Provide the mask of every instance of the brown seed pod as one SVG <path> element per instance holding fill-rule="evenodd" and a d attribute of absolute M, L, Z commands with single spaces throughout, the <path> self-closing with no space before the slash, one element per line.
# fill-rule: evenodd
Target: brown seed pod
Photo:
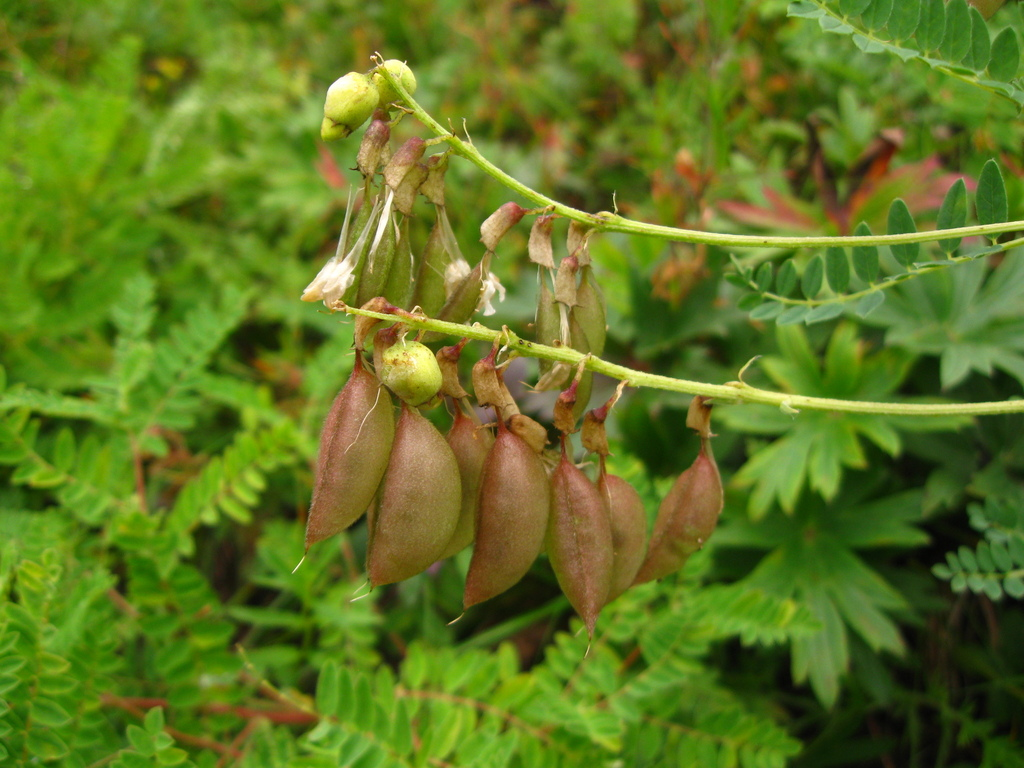
<path fill-rule="evenodd" d="M 484 463 L 489 452 L 494 443 L 494 436 L 489 429 L 480 426 L 464 414 L 460 406 L 456 402 L 454 422 L 446 438 L 458 464 L 461 481 L 462 501 L 460 516 L 453 535 L 440 559 L 452 556 L 470 544 L 474 539 L 480 486 Z"/>
<path fill-rule="evenodd" d="M 711 450 L 709 438 L 702 438 L 700 452 L 691 466 L 681 474 L 660 506 L 651 539 L 648 554 L 633 583 L 638 584 L 661 578 L 682 568 L 691 554 L 702 547 L 715 528 L 723 506 L 723 490 L 720 475 Z"/>
<path fill-rule="evenodd" d="M 382 110 L 378 110 L 373 114 L 373 119 L 364 134 L 357 155 L 357 166 L 362 175 L 368 178 L 374 176 L 380 164 L 388 160 L 390 133 L 390 128 L 386 113 Z"/>
<path fill-rule="evenodd" d="M 518 413 L 518 407 L 504 382 L 503 376 L 500 369 L 496 366 L 495 361 L 498 350 L 496 343 L 488 355 L 474 364 L 472 371 L 472 381 L 477 404 L 482 407 L 494 407 L 500 411 L 499 420 L 503 421 Z"/>
<path fill-rule="evenodd" d="M 510 432 L 500 420 L 498 434 L 485 462 L 481 479 L 474 551 L 467 576 L 464 597 L 464 608 L 469 607 L 498 595 L 516 584 L 527 572 L 542 548 L 551 504 L 551 485 L 540 456 L 521 438 Z"/>
<path fill-rule="evenodd" d="M 552 493 L 552 507 L 545 540 L 548 556 L 560 586 L 574 608 L 584 621 L 591 636 L 600 610 L 608 601 L 612 581 L 614 552 L 609 509 L 599 489 L 566 455 L 566 441 L 563 436 L 561 458 L 551 477 Z"/>
<path fill-rule="evenodd" d="M 547 429 L 541 424 L 530 417 L 517 412 L 508 418 L 507 425 L 509 430 L 524 440 L 538 454 L 542 453 L 548 442 Z"/>
<path fill-rule="evenodd" d="M 436 359 L 442 374 L 442 382 L 440 394 L 457 400 L 470 397 L 461 384 L 458 365 L 462 350 L 469 340 L 465 337 L 457 345 L 442 347 L 436 354 Z"/>
<path fill-rule="evenodd" d="M 363 364 L 361 356 L 357 355 L 355 365 L 348 381 L 333 403 L 322 430 L 313 494 L 305 535 L 306 548 L 350 526 L 367 510 L 385 473 L 395 434 L 393 406 L 389 395 Z"/>
<path fill-rule="evenodd" d="M 647 519 L 643 502 L 636 490 L 626 481 L 618 476 L 607 474 L 603 455 L 597 487 L 608 508 L 611 525 L 614 556 L 608 602 L 612 601 L 624 592 L 633 582 L 646 556 L 647 550 Z"/>
<path fill-rule="evenodd" d="M 368 551 L 367 568 L 371 585 L 377 586 L 403 580 L 421 572 L 441 557 L 454 532 L 461 508 L 461 486 L 458 463 L 448 444 L 432 423 L 411 407 L 404 405 L 396 428 L 393 448 L 381 486 L 379 503 L 375 517 L 373 535 Z"/>
<path fill-rule="evenodd" d="M 497 244 L 508 231 L 523 218 L 526 210 L 514 202 L 507 202 L 501 206 L 484 221 L 481 226 L 481 240 L 484 244 L 487 251 L 493 252 Z"/>

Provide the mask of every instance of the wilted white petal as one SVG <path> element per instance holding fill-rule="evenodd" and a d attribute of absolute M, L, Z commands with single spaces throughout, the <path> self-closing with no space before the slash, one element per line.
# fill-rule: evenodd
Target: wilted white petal
<path fill-rule="evenodd" d="M 446 298 L 450 298 L 455 289 L 460 285 L 471 272 L 471 268 L 465 259 L 460 256 L 454 259 L 446 266 L 444 281 Z"/>
<path fill-rule="evenodd" d="M 504 302 L 506 295 L 506 290 L 495 274 L 492 272 L 487 275 L 483 282 L 480 301 L 478 305 L 478 309 L 482 307 L 484 316 L 493 315 L 496 311 L 491 301 L 497 294 L 499 302 Z"/>

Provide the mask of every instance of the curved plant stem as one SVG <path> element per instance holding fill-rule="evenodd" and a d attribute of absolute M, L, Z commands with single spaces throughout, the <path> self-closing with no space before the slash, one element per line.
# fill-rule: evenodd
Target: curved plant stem
<path fill-rule="evenodd" d="M 908 403 L 843 400 L 782 393 L 756 388 L 739 381 L 719 385 L 675 378 L 634 370 L 567 347 L 554 347 L 523 339 L 507 328 L 498 331 L 476 324 L 469 326 L 406 314 L 400 316 L 349 307 L 344 307 L 346 313 L 393 322 L 401 322 L 413 328 L 440 333 L 449 336 L 502 344 L 510 354 L 550 360 L 576 366 L 582 362 L 586 369 L 626 382 L 629 386 L 646 387 L 682 393 L 712 397 L 718 403 L 742 403 L 771 405 L 790 413 L 808 410 L 902 416 L 968 416 L 1024 413 L 1024 399 L 995 402 L 969 403 Z"/>
<path fill-rule="evenodd" d="M 484 157 L 471 142 L 461 139 L 450 129 L 446 129 L 413 98 L 385 67 L 376 70 L 385 78 L 400 96 L 403 108 L 452 148 L 454 152 L 468 160 L 501 184 L 538 206 L 547 208 L 565 218 L 585 224 L 597 231 L 626 233 L 680 242 L 700 243 L 730 248 L 798 248 L 809 247 L 886 245 L 929 242 L 937 240 L 978 236 L 992 237 L 1005 232 L 1024 230 L 1024 220 L 894 235 L 797 237 L 725 234 L 677 228 L 635 221 L 610 212 L 588 213 L 563 204 L 536 191 L 511 176 Z M 382 61 L 378 53 L 374 58 L 379 65 Z"/>

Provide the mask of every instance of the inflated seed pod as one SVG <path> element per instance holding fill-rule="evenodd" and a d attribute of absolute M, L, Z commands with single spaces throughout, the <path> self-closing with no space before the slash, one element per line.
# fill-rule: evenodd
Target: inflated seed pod
<path fill-rule="evenodd" d="M 330 141 L 348 136 L 371 116 L 379 102 L 379 91 L 367 75 L 354 72 L 350 72 L 332 83 L 327 92 L 321 129 L 321 135 L 324 141 Z"/>
<path fill-rule="evenodd" d="M 402 337 L 381 353 L 377 374 L 383 383 L 406 404 L 416 407 L 428 403 L 436 397 L 442 385 L 442 374 L 434 353 L 425 345 Z"/>
<path fill-rule="evenodd" d="M 386 104 L 395 101 L 399 98 L 398 94 L 378 70 L 385 68 L 391 76 L 398 80 L 409 95 L 415 94 L 417 86 L 416 79 L 412 71 L 405 62 L 394 59 L 389 59 L 382 63 L 372 75 L 372 81 L 378 89 L 380 94 L 380 104 Z"/>
<path fill-rule="evenodd" d="M 481 426 L 464 414 L 460 406 L 456 402 L 454 421 L 446 439 L 458 463 L 461 481 L 462 503 L 459 519 L 454 532 L 440 559 L 450 557 L 468 546 L 474 539 L 480 485 L 485 460 L 494 442 L 494 437 L 490 429 Z"/>
<path fill-rule="evenodd" d="M 702 547 L 715 528 L 723 506 L 723 490 L 720 475 L 711 450 L 709 438 L 702 437 L 699 454 L 691 466 L 681 474 L 660 506 L 650 541 L 648 553 L 634 581 L 638 584 L 661 578 L 682 568 L 690 556 Z"/>
<path fill-rule="evenodd" d="M 465 585 L 464 608 L 469 607 L 496 596 L 516 584 L 526 573 L 542 549 L 551 503 L 551 485 L 540 456 L 522 439 L 507 429 L 500 419 L 497 435 L 485 462 L 481 478 L 474 550 Z"/>
<path fill-rule="evenodd" d="M 357 355 L 352 374 L 332 405 L 322 430 L 312 499 L 305 535 L 306 548 L 346 528 L 356 521 L 369 507 L 386 470 L 395 434 L 395 421 L 391 399 L 372 373 L 365 369 L 361 356 Z"/>
<path fill-rule="evenodd" d="M 608 602 L 613 574 L 614 549 L 609 509 L 599 489 L 569 458 L 566 451 L 566 440 L 563 436 L 561 458 L 551 477 L 552 493 L 552 506 L 545 540 L 547 553 L 561 589 L 584 622 L 591 637 L 600 610 Z"/>
<path fill-rule="evenodd" d="M 609 603 L 623 593 L 633 582 L 646 556 L 647 550 L 647 520 L 643 502 L 636 490 L 626 481 L 618 476 L 606 474 L 604 456 L 601 456 L 601 469 L 598 480 L 598 489 L 608 508 L 612 531 L 613 553 L 612 575 L 608 598 Z"/>
<path fill-rule="evenodd" d="M 368 575 L 372 586 L 396 582 L 420 573 L 441 557 L 455 529 L 461 509 L 461 483 L 458 464 L 448 444 L 432 423 L 408 405 L 404 405 L 397 425 L 390 459 L 381 485 L 372 538 L 367 555 Z"/>

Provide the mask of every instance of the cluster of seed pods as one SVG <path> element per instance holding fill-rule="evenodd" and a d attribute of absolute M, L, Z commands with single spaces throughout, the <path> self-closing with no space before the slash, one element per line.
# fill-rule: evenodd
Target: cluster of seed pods
<path fill-rule="evenodd" d="M 582 446 L 597 460 L 590 463 L 594 478 L 574 462 L 571 448 L 582 381 L 582 368 L 557 400 L 553 422 L 558 438 L 550 448 L 547 428 L 519 410 L 504 381 L 497 345 L 471 369 L 476 409 L 459 379 L 458 363 L 466 341 L 432 352 L 399 322 L 372 333 L 380 321 L 361 318 L 356 327 L 356 359 L 350 379 L 334 401 L 324 425 L 306 531 L 306 548 L 348 527 L 366 513 L 368 530 L 367 571 L 371 587 L 404 580 L 473 545 L 465 586 L 464 607 L 469 608 L 511 588 L 522 579 L 545 550 L 560 586 L 592 635 L 600 610 L 632 585 L 658 579 L 681 568 L 712 532 L 722 507 L 722 487 L 710 446 L 710 404 L 699 396 L 692 403 L 687 423 L 699 433 L 702 447 L 695 461 L 678 479 L 660 506 L 651 536 L 642 498 L 628 482 L 607 472 L 605 422 L 621 388 L 605 405 L 585 413 L 581 433 Z M 445 437 L 419 410 L 445 402 L 453 422 Z M 392 306 L 380 297 L 367 305 L 380 311 Z M 373 333 L 372 368 L 363 349 Z"/>

